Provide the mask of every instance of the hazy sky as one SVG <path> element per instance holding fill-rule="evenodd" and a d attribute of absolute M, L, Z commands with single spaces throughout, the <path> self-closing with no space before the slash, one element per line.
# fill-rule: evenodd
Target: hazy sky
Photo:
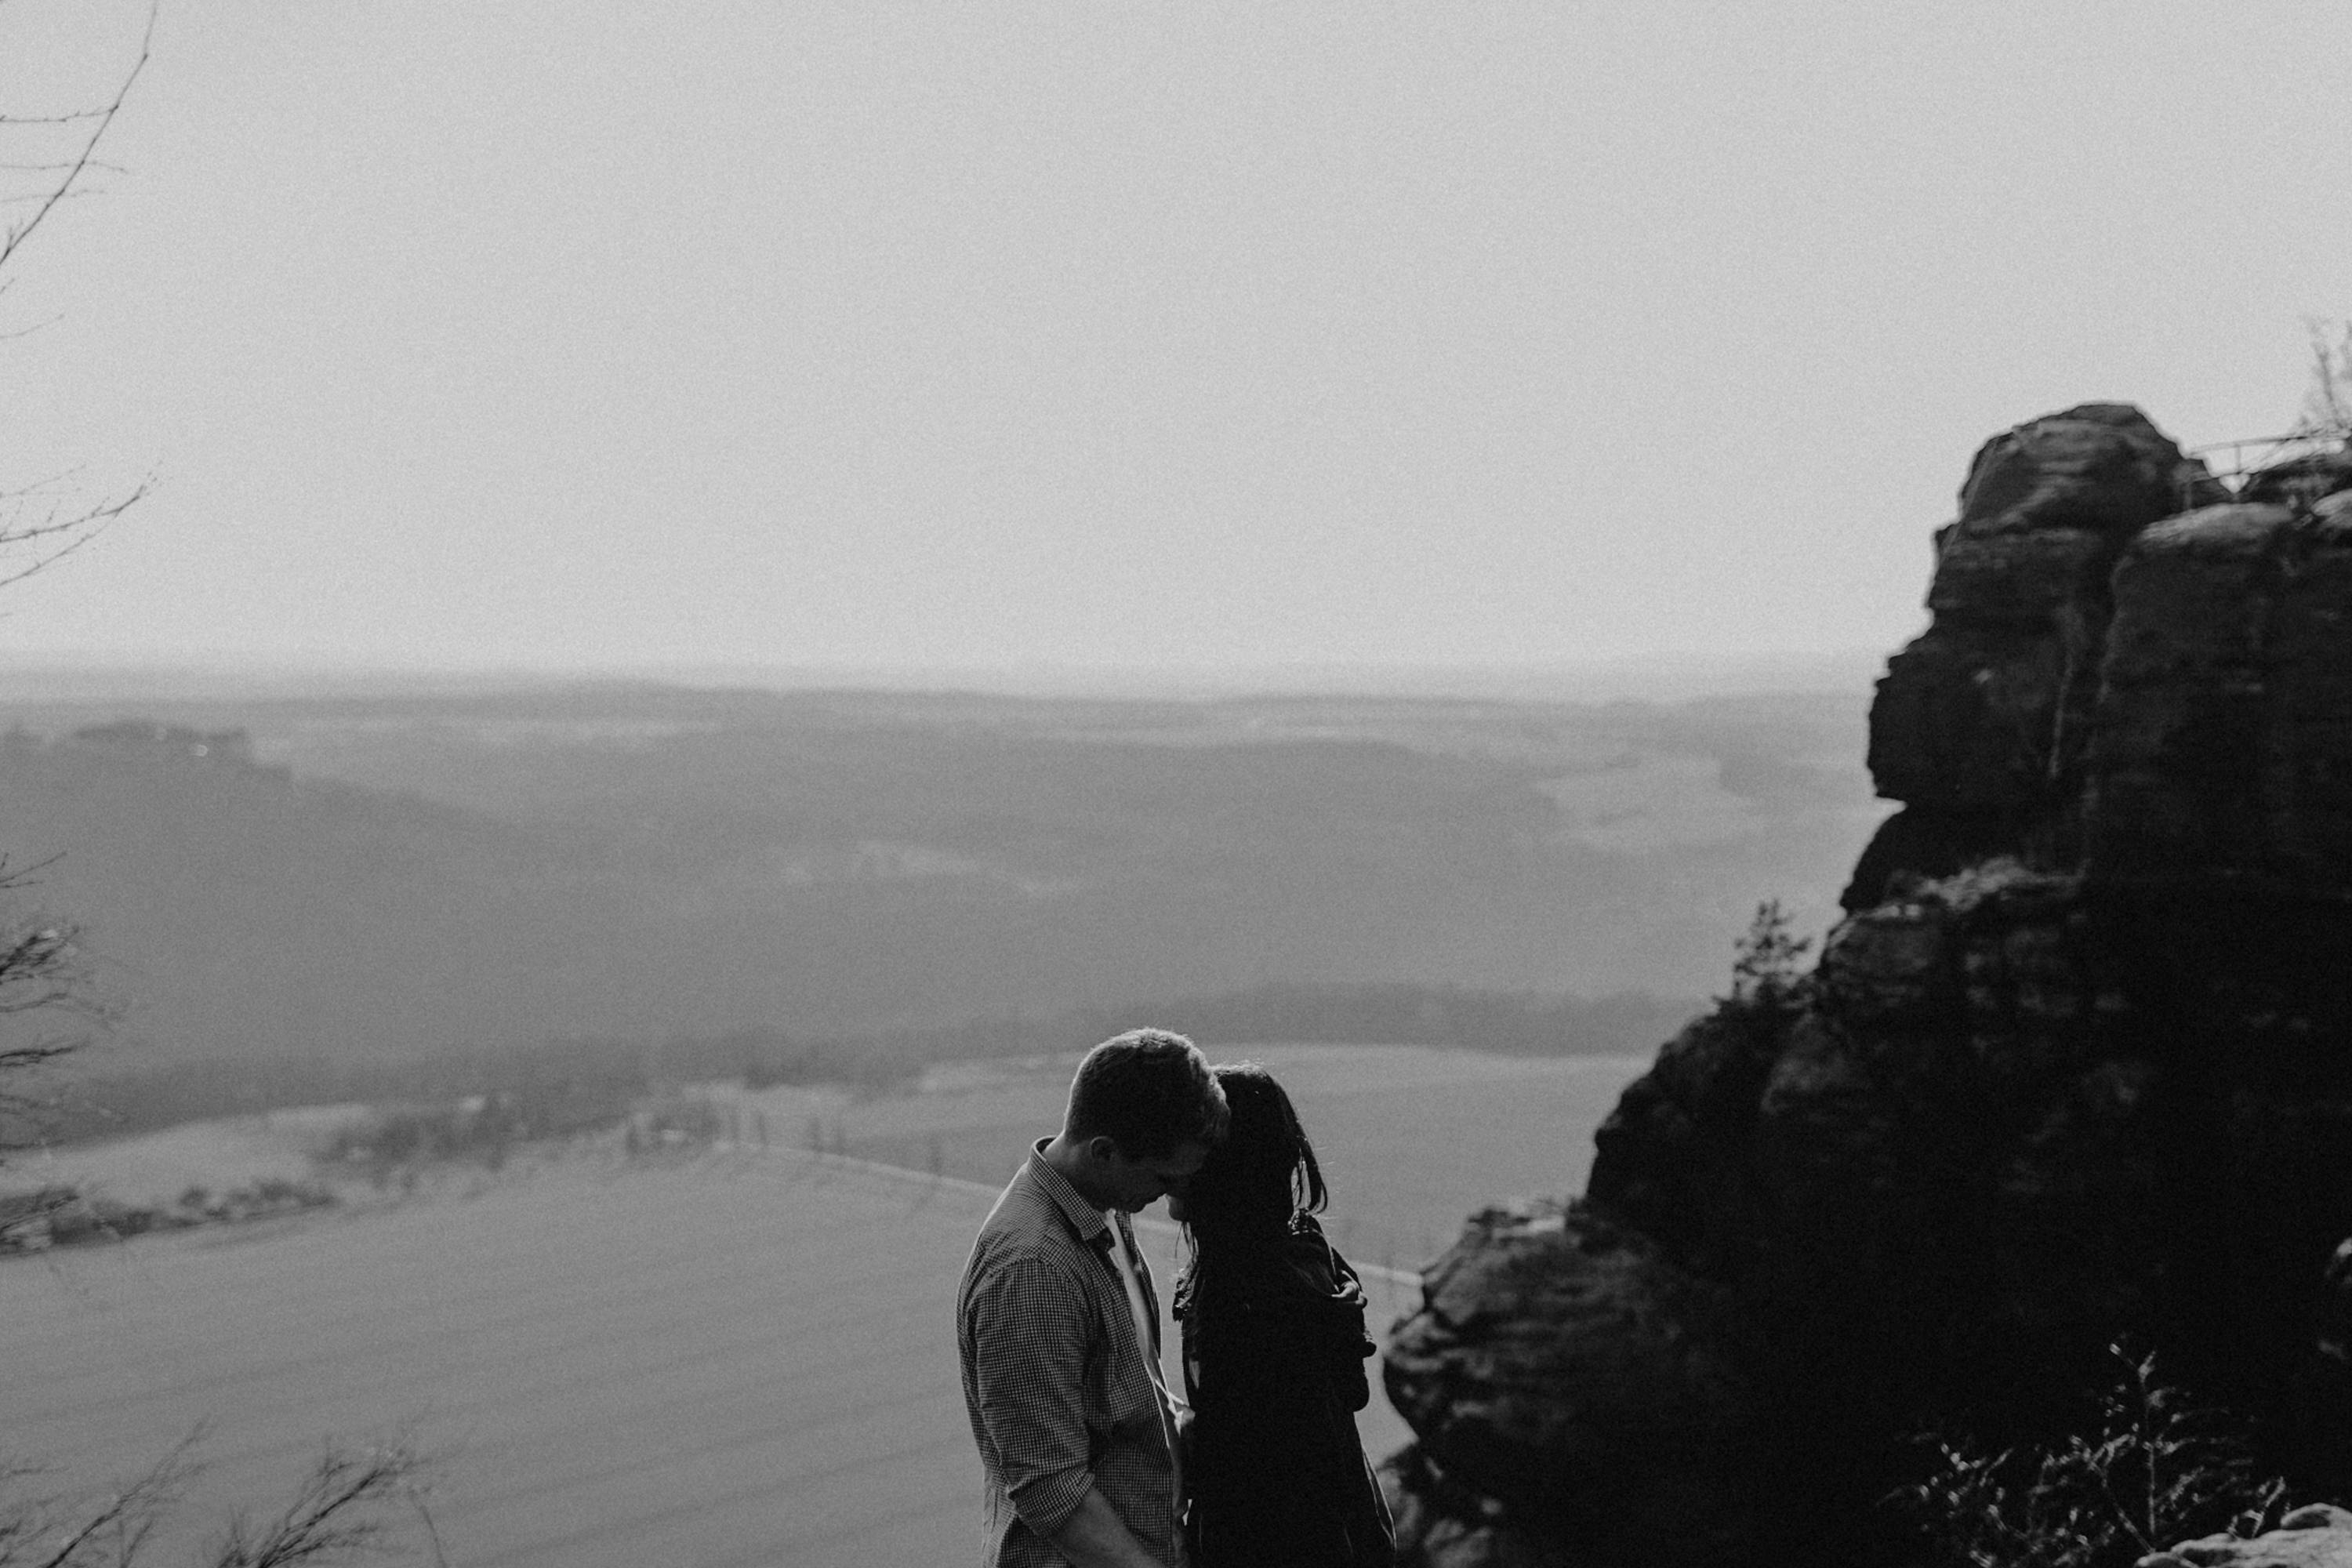
<path fill-rule="evenodd" d="M 152 62 L 106 146 L 109 173 L 19 254 L 0 341 L 0 477 L 109 492 L 154 470 L 157 492 L 90 549 L 0 599 L 0 656 L 62 649 L 415 664 L 1552 662 L 1678 652 L 1889 648 L 1919 629 L 1929 542 L 1978 441 L 2006 425 L 2089 398 L 2135 400 L 2185 444 L 2272 432 L 2296 415 L 2305 377 L 2305 317 L 2352 313 L 2352 98 L 2342 82 L 2352 7 L 2314 4 L 1334 4 L 506 3 L 502 0 L 163 0 Z M 0 6 L 0 114 L 48 112 L 98 98 L 134 54 L 143 3 L 17 0 Z"/>

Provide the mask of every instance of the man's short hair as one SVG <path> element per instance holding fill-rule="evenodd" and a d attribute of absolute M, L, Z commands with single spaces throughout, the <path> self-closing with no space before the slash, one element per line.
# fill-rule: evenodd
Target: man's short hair
<path fill-rule="evenodd" d="M 1076 1142 L 1107 1135 L 1128 1158 L 1165 1158 L 1185 1142 L 1213 1143 L 1223 1133 L 1228 1114 L 1223 1094 L 1201 1051 L 1186 1037 L 1162 1029 L 1139 1028 L 1118 1035 L 1092 1048 L 1079 1065 L 1071 1086 L 1065 1123 L 1065 1132 Z"/>

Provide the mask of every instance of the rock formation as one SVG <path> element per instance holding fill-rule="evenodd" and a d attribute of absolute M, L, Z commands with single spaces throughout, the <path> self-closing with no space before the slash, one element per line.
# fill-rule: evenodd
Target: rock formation
<path fill-rule="evenodd" d="M 2310 1487 L 2342 1487 L 2351 1429 L 2352 1234 L 2352 467 L 2318 461 L 2227 492 L 2132 407 L 2093 404 L 2016 427 L 1980 450 L 1937 545 L 1929 629 L 1891 659 L 1872 711 L 1870 763 L 1880 794 L 1901 804 L 1866 849 L 1813 973 L 1738 992 L 1666 1046 L 1601 1131 L 1588 1193 L 1576 1204 L 1484 1213 L 1424 1277 L 1426 1304 L 1395 1332 L 1385 1377 L 1419 1441 L 1392 1465 L 1409 1563 L 1438 1564 L 1892 1562 L 1879 1497 L 1903 1472 L 1906 1434 L 1940 1425 L 2000 1442 L 2065 1430 L 2111 1342 L 2128 1334 L 2154 1346 L 2167 1374 L 2255 1421 L 2269 1460 Z"/>
<path fill-rule="evenodd" d="M 2317 1505 L 2291 1513 L 2277 1529 L 2247 1541 L 2217 1536 L 2187 1542 L 2143 1559 L 2139 1568 L 2352 1568 L 2352 1512 L 2328 1505 Z"/>

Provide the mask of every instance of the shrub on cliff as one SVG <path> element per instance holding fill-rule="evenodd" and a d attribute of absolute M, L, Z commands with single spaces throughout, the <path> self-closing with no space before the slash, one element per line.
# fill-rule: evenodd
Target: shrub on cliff
<path fill-rule="evenodd" d="M 1726 1010 L 1742 1010 L 1777 1024 L 1784 1024 L 1802 1010 L 1809 998 L 1809 982 L 1801 963 L 1812 944 L 1811 939 L 1793 936 L 1790 918 L 1776 898 L 1759 904 L 1746 934 L 1737 942 L 1732 994 L 1717 1004 Z"/>
<path fill-rule="evenodd" d="M 2218 1533 L 2247 1538 L 2276 1526 L 2285 1509 L 2285 1481 L 2263 1474 L 2239 1420 L 2198 1404 L 2158 1378 L 2154 1353 L 2135 1353 L 2119 1344 L 2112 1348 L 2115 1378 L 2098 1395 L 2096 1432 L 2055 1443 L 1987 1452 L 1950 1436 L 1924 1439 L 1933 1457 L 1928 1475 L 1889 1497 L 1889 1506 L 1913 1522 L 1937 1568 L 2124 1568 L 2185 1538 Z"/>

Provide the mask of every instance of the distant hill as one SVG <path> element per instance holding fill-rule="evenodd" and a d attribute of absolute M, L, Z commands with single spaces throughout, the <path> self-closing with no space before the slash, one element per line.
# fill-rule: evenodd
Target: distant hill
<path fill-rule="evenodd" d="M 1720 987 L 1733 941 L 1759 900 L 1778 895 L 1816 929 L 1831 918 L 1838 879 L 1881 814 L 1858 767 L 1864 693 L 1600 705 L 1336 696 L 1187 701 L 580 686 L 345 697 L 0 704 L 0 845 L 16 865 L 47 858 L 45 907 L 85 921 L 142 1037 L 172 1052 L 344 1058 L 431 1053 L 562 1035 L 662 1037 L 751 1028 L 860 1032 L 1297 983 L 1402 982 L 1521 992 L 1690 995 Z"/>

